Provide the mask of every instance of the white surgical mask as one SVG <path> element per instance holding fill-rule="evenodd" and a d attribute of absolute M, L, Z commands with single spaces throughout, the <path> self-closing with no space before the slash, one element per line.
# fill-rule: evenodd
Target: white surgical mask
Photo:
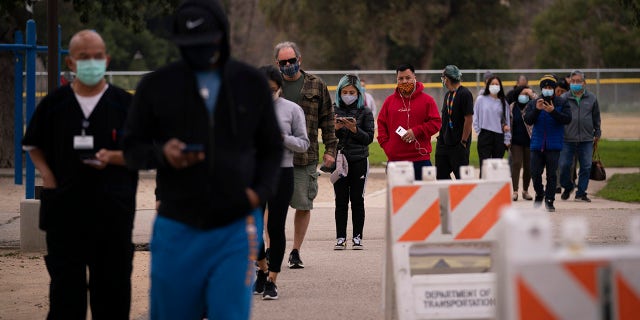
<path fill-rule="evenodd" d="M 490 85 L 489 87 L 489 91 L 490 93 L 496 95 L 494 94 L 498 94 L 500 90 L 500 86 L 498 85 Z"/>
<path fill-rule="evenodd" d="M 551 97 L 553 96 L 555 92 L 554 93 L 554 89 L 542 89 L 542 95 L 545 97 Z"/>
<path fill-rule="evenodd" d="M 358 99 L 358 95 L 350 95 L 345 94 L 341 95 L 341 97 L 342 100 L 347 106 L 352 104 L 353 103 Z"/>

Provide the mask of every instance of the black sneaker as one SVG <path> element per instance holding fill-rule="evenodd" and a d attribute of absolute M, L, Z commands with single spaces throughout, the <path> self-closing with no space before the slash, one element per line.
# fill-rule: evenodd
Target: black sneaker
<path fill-rule="evenodd" d="M 288 262 L 288 267 L 291 269 L 299 269 L 304 268 L 304 265 L 300 257 L 299 253 L 297 249 L 293 249 L 290 254 Z"/>
<path fill-rule="evenodd" d="M 588 198 L 586 194 L 585 195 L 579 196 L 576 195 L 575 200 L 577 202 L 591 202 L 591 199 Z"/>
<path fill-rule="evenodd" d="M 569 199 L 570 195 L 572 191 L 572 188 L 564 188 L 566 189 L 562 192 L 561 197 L 562 200 L 566 200 Z"/>
<path fill-rule="evenodd" d="M 267 280 L 268 274 L 268 272 L 264 272 L 261 270 L 257 270 L 256 273 L 256 279 L 254 283 L 253 290 L 253 294 L 254 294 L 258 295 L 263 293 L 265 289 L 265 284 Z"/>
<path fill-rule="evenodd" d="M 362 240 L 360 237 L 360 235 L 357 236 L 352 239 L 353 243 L 352 249 L 355 250 L 363 250 Z"/>
<path fill-rule="evenodd" d="M 546 201 L 545 199 L 545 207 L 548 212 L 555 212 L 555 208 L 553 204 L 553 200 L 551 200 L 547 199 Z"/>
<path fill-rule="evenodd" d="M 534 208 L 539 208 L 542 204 L 542 202 L 544 198 L 544 196 L 542 196 L 536 195 L 533 204 Z"/>
<path fill-rule="evenodd" d="M 337 238 L 336 245 L 334 246 L 334 250 L 345 250 L 346 248 L 346 238 Z"/>
<path fill-rule="evenodd" d="M 264 289 L 264 291 L 262 299 L 265 300 L 276 300 L 278 299 L 278 295 L 277 288 L 276 284 L 270 281 L 266 281 Z"/>

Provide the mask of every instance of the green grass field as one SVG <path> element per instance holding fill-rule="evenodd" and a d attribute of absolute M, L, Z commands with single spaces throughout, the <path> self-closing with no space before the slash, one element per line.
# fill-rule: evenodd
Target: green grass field
<path fill-rule="evenodd" d="M 605 167 L 640 167 L 640 141 L 617 141 L 603 140 L 599 142 L 598 152 Z M 373 142 L 369 147 L 370 154 L 369 159 L 371 166 L 381 167 L 387 160 L 386 156 L 377 142 Z M 476 142 L 472 142 L 470 156 L 470 165 L 477 168 L 479 165 Z M 320 143 L 320 163 L 324 150 L 324 146 Z M 432 155 L 435 153 L 435 143 L 433 143 L 434 151 Z M 432 160 L 436 157 L 432 156 Z"/>
<path fill-rule="evenodd" d="M 640 202 L 640 173 L 633 173 L 631 174 L 614 174 L 607 182 L 604 188 L 599 191 L 597 195 L 606 199 L 610 200 L 628 202 Z"/>

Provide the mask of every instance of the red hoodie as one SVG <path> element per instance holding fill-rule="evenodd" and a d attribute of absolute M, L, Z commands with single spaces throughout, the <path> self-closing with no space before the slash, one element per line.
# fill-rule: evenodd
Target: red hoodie
<path fill-rule="evenodd" d="M 416 82 L 416 89 L 410 98 L 403 98 L 396 89 L 393 94 L 386 98 L 379 113 L 377 121 L 378 127 L 378 134 L 377 138 L 380 145 L 386 154 L 389 161 L 417 161 L 430 160 L 430 154 L 432 150 L 431 141 L 431 136 L 439 132 L 441 125 L 441 119 L 438 108 L 433 98 L 429 95 L 423 92 L 424 86 L 421 82 Z M 401 136 L 395 132 L 399 125 L 407 130 L 412 129 L 417 141 L 410 143 L 402 141 Z"/>

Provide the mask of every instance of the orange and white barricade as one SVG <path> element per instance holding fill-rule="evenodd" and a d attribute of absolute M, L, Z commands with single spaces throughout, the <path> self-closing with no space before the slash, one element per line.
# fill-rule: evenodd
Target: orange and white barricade
<path fill-rule="evenodd" d="M 602 247 L 588 247 L 583 243 L 587 228 L 586 219 L 565 219 L 562 227 L 565 245 L 558 247 L 554 246 L 551 231 L 551 223 L 548 216 L 538 211 L 520 212 L 511 208 L 503 217 L 499 227 L 498 274 L 498 319 L 520 320 L 547 319 L 615 319 L 619 320 L 640 319 L 640 245 L 636 244 Z M 640 233 L 640 227 L 631 232 Z"/>
<path fill-rule="evenodd" d="M 385 304 L 386 318 L 391 319 L 395 310 L 398 319 L 488 319 L 493 317 L 495 306 L 495 276 L 492 270 L 492 248 L 496 233 L 495 229 L 502 207 L 511 204 L 511 180 L 508 174 L 504 175 L 505 166 L 498 166 L 496 170 L 501 172 L 502 177 L 494 180 L 479 180 L 474 177 L 472 167 L 463 168 L 466 173 L 462 180 L 452 181 L 448 180 L 434 181 L 435 167 L 426 168 L 423 172 L 424 181 L 413 181 L 413 166 L 411 162 L 392 162 L 387 169 L 388 183 L 385 276 Z"/>

